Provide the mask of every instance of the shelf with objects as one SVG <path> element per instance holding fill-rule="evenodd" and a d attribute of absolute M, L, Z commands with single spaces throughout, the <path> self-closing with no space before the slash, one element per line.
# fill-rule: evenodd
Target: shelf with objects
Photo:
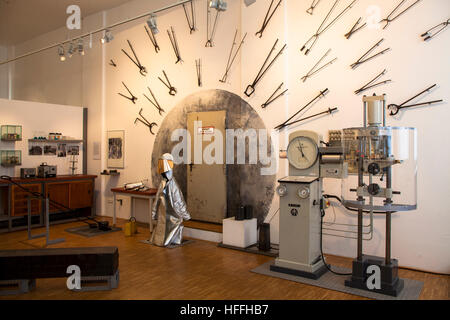
<path fill-rule="evenodd" d="M 120 172 L 116 170 L 105 170 L 107 169 L 103 170 L 100 174 L 106 176 L 119 176 L 120 174 Z"/>
<path fill-rule="evenodd" d="M 43 139 L 36 138 L 32 139 L 28 139 L 28 142 L 39 143 L 74 143 L 72 144 L 79 143 L 83 143 L 83 140 L 75 139 L 56 139 L 58 140 L 52 139 Z"/>
<path fill-rule="evenodd" d="M 2 125 L 1 128 L 1 140 L 4 141 L 21 141 L 22 139 L 22 126 L 20 125 Z"/>

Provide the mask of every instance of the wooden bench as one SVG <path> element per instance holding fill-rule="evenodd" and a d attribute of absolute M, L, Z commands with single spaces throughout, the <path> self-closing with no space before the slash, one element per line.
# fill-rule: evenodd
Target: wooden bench
<path fill-rule="evenodd" d="M 72 275 L 67 273 L 67 268 L 72 265 L 79 266 L 81 273 L 81 289 L 75 291 L 109 290 L 117 287 L 119 282 L 118 257 L 119 255 L 117 247 L 86 247 L 84 248 L 53 248 L 22 250 L 0 250 L 0 289 L 4 287 L 4 290 L 0 290 L 0 295 L 25 293 L 31 291 L 35 286 L 35 280 L 42 278 L 67 278 Z M 103 284 L 93 286 L 91 284 Z"/>

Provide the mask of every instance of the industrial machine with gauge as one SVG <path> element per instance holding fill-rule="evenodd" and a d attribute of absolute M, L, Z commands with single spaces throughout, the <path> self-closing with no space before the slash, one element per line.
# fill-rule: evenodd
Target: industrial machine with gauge
<path fill-rule="evenodd" d="M 319 134 L 309 131 L 297 131 L 290 134 L 287 150 L 280 153 L 280 158 L 287 158 L 289 162 L 289 176 L 280 179 L 277 193 L 280 197 L 280 223 L 279 256 L 271 266 L 271 270 L 316 279 L 329 270 L 333 272 L 330 266 L 326 264 L 322 251 L 322 236 L 327 235 L 353 239 L 357 240 L 357 256 L 353 263 L 352 273 L 345 282 L 346 286 L 397 296 L 403 287 L 403 280 L 398 277 L 398 260 L 391 258 L 391 216 L 393 212 L 415 210 L 417 206 L 416 201 L 416 175 L 417 169 L 416 130 L 412 127 L 386 127 L 386 104 L 384 95 L 378 96 L 363 96 L 364 127 L 330 131 L 328 144 L 324 142 Z M 384 258 L 363 254 L 363 240 L 371 240 L 373 235 L 373 214 L 385 214 L 386 226 L 385 240 L 386 244 Z M 357 223 L 353 224 L 330 223 L 324 224 L 325 209 L 328 198 L 334 198 L 339 200 L 345 208 L 357 216 Z M 341 196 L 323 194 L 323 178 L 341 179 Z M 368 266 L 377 266 L 380 273 L 380 287 L 376 288 L 367 285 L 367 279 L 372 275 L 368 270 Z M 329 225 L 346 226 L 346 228 L 330 228 Z"/>

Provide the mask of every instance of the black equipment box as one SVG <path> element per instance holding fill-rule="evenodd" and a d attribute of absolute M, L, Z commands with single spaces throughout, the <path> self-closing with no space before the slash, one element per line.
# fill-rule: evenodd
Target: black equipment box
<path fill-rule="evenodd" d="M 36 249 L 14 250 L 0 250 L 0 280 L 34 279 L 45 278 L 63 278 L 68 277 L 67 268 L 73 264 L 80 267 L 82 277 L 103 276 L 111 276 L 115 275 L 118 269 L 119 259 L 118 247 L 86 247 L 84 248 L 54 248 Z"/>
<path fill-rule="evenodd" d="M 20 176 L 22 179 L 29 178 L 35 178 L 36 176 L 36 168 L 21 168 L 20 171 Z"/>

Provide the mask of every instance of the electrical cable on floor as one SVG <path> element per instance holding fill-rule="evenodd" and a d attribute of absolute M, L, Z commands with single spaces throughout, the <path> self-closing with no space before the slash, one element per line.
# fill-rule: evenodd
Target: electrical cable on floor
<path fill-rule="evenodd" d="M 321 218 L 320 237 L 320 245 L 321 257 L 324 264 L 327 269 L 334 274 L 342 276 L 348 276 L 353 274 L 351 273 L 340 273 L 332 270 L 330 266 L 326 263 L 323 252 L 322 243 L 323 245 L 323 239 L 322 228 L 323 218 L 325 214 L 325 212 L 322 207 L 320 210 L 321 212 Z"/>
<path fill-rule="evenodd" d="M 24 191 L 38 198 L 42 199 L 46 199 L 45 195 L 43 193 L 32 191 L 13 181 L 12 177 L 4 175 L 5 176 L 0 176 L 0 179 L 3 180 L 8 181 L 12 184 L 18 187 Z M 56 201 L 52 200 L 48 198 L 49 202 L 55 206 L 59 206 L 61 208 L 66 209 L 69 213 L 73 213 L 76 211 Z M 89 223 L 83 220 L 82 221 L 80 217 L 76 217 L 73 215 L 71 216 L 79 221 L 87 224 L 90 225 Z M 94 218 L 88 217 L 84 217 L 86 221 L 87 220 L 91 220 L 98 224 L 98 220 L 97 222 Z"/>

